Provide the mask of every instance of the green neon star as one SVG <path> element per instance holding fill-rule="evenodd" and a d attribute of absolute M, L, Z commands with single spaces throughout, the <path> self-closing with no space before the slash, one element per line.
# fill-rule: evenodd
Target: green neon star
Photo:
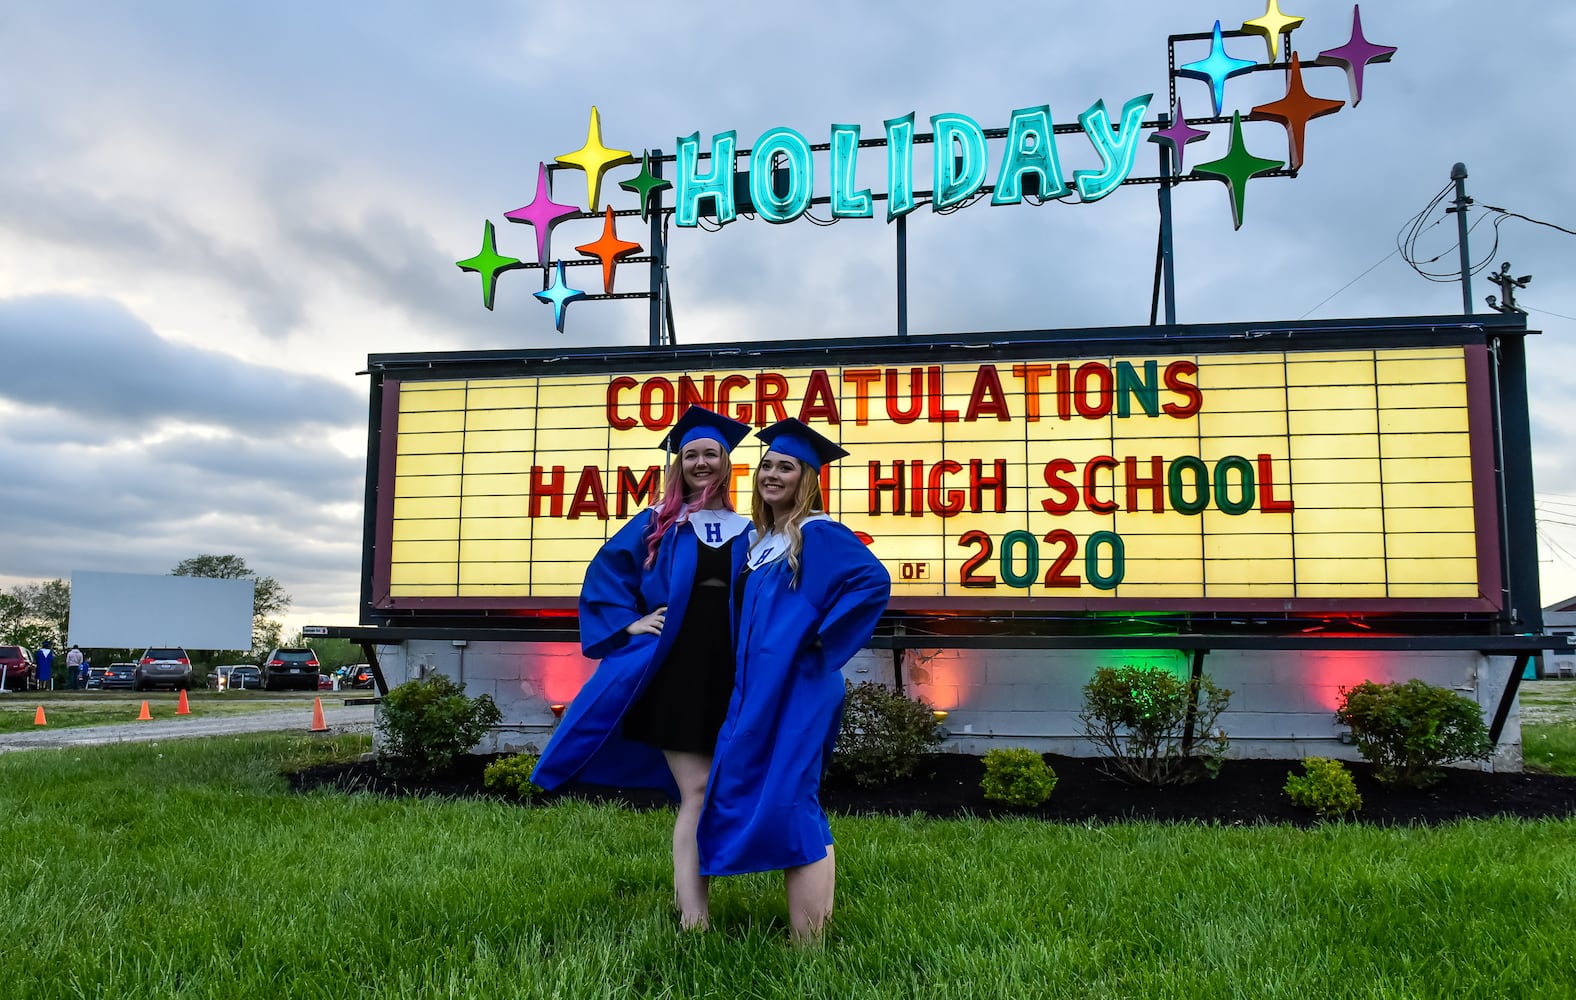
<path fill-rule="evenodd" d="M 640 173 L 630 180 L 619 182 L 620 187 L 637 195 L 640 204 L 641 218 L 643 222 L 648 221 L 648 202 L 652 193 L 672 186 L 671 182 L 654 175 L 650 169 L 650 153 L 648 149 L 642 156 L 642 167 Z"/>
<path fill-rule="evenodd" d="M 478 273 L 482 275 L 484 305 L 487 310 L 493 310 L 497 276 L 503 272 L 520 268 L 525 266 L 519 259 L 500 255 L 495 250 L 495 232 L 493 223 L 489 220 L 484 223 L 484 237 L 481 251 L 475 256 L 464 260 L 457 261 L 456 265 L 463 270 Z"/>
<path fill-rule="evenodd" d="M 1254 156 L 1247 151 L 1243 142 L 1240 113 L 1234 113 L 1231 139 L 1227 154 L 1222 158 L 1194 166 L 1192 173 L 1214 176 L 1223 180 L 1231 194 L 1235 229 L 1240 229 L 1243 219 L 1246 183 L 1252 177 L 1262 175 L 1284 167 L 1284 161 L 1265 159 Z"/>

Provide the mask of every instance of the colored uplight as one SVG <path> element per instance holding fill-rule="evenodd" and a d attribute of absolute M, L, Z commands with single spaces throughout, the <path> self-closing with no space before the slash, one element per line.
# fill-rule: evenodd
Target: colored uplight
<path fill-rule="evenodd" d="M 543 267 L 547 266 L 550 235 L 552 228 L 565 218 L 579 215 L 579 210 L 573 206 L 564 205 L 551 201 L 550 186 L 545 164 L 539 162 L 539 172 L 536 191 L 532 203 L 504 214 L 510 221 L 532 225 L 536 234 L 538 264 Z"/>
<path fill-rule="evenodd" d="M 934 211 L 940 211 L 960 203 L 975 193 L 984 182 L 986 167 L 986 148 L 983 130 L 971 117 L 961 114 L 948 113 L 931 116 L 934 139 L 933 187 L 932 206 Z"/>
<path fill-rule="evenodd" d="M 1058 198 L 1068 193 L 1069 188 L 1062 174 L 1054 140 L 1049 105 L 1018 109 L 1012 112 L 1006 144 L 1006 151 L 992 197 L 992 205 L 1019 203 L 1022 198 L 1022 178 L 1025 173 L 1035 173 L 1039 179 L 1039 193 L 1041 198 Z"/>
<path fill-rule="evenodd" d="M 1286 128 L 1289 144 L 1289 167 L 1294 171 L 1304 163 L 1304 133 L 1307 122 L 1313 118 L 1335 113 L 1345 105 L 1343 101 L 1313 97 L 1305 90 L 1298 54 L 1292 53 L 1286 96 L 1277 101 L 1254 107 L 1249 114 L 1250 120 L 1271 120 L 1280 122 Z"/>
<path fill-rule="evenodd" d="M 1191 172 L 1219 177 L 1227 186 L 1231 196 L 1235 229 L 1240 229 L 1243 219 L 1246 183 L 1249 179 L 1283 167 L 1283 162 L 1254 156 L 1246 150 L 1243 140 L 1240 114 L 1233 114 L 1231 140 L 1227 155 L 1217 160 L 1195 166 Z"/>
<path fill-rule="evenodd" d="M 482 277 L 484 306 L 489 310 L 493 310 L 497 276 L 506 271 L 516 269 L 524 265 L 519 259 L 500 255 L 495 251 L 495 230 L 492 222 L 489 220 L 484 222 L 484 235 L 481 251 L 475 256 L 455 263 L 462 270 L 479 273 Z"/>
<path fill-rule="evenodd" d="M 1090 140 L 1095 146 L 1105 164 L 1102 170 L 1082 170 L 1074 172 L 1074 183 L 1082 199 L 1086 201 L 1099 200 L 1117 188 L 1131 171 L 1139 142 L 1142 138 L 1142 120 L 1152 96 L 1147 94 L 1132 99 L 1124 104 L 1119 131 L 1114 138 L 1112 129 L 1103 101 L 1099 100 L 1079 116 L 1079 120 Z"/>
<path fill-rule="evenodd" d="M 681 227 L 697 226 L 699 211 L 698 204 L 701 197 L 711 198 L 719 224 L 727 224 L 738 216 L 732 187 L 737 136 L 734 130 L 713 135 L 710 172 L 697 174 L 699 155 L 699 132 L 678 139 L 676 158 L 677 179 L 675 191 L 675 223 Z"/>
<path fill-rule="evenodd" d="M 888 147 L 888 185 L 887 218 L 888 223 L 913 211 L 917 206 L 913 183 L 913 144 L 915 116 L 912 112 L 905 116 L 884 121 Z"/>
<path fill-rule="evenodd" d="M 604 293 L 612 294 L 614 287 L 615 270 L 618 262 L 642 249 L 641 244 L 619 239 L 616 234 L 614 213 L 612 207 L 608 206 L 605 211 L 604 229 L 599 239 L 593 242 L 577 246 L 576 250 L 584 255 L 598 258 L 602 264 L 604 283 Z"/>
<path fill-rule="evenodd" d="M 565 703 L 554 703 L 549 705 L 549 708 L 556 720 L 561 720 L 567 707 Z"/>
<path fill-rule="evenodd" d="M 599 110 L 592 106 L 586 142 L 581 148 L 573 152 L 556 157 L 556 162 L 583 170 L 587 177 L 588 210 L 593 213 L 598 212 L 601 187 L 605 172 L 613 167 L 634 162 L 634 156 L 629 150 L 607 148 L 602 142 Z"/>
<path fill-rule="evenodd" d="M 858 145 L 861 128 L 856 124 L 833 124 L 831 128 L 831 179 L 832 183 L 831 208 L 834 218 L 870 218 L 873 214 L 873 198 L 870 189 L 855 189 Z"/>
<path fill-rule="evenodd" d="M 1187 122 L 1180 98 L 1178 98 L 1173 124 L 1165 129 L 1157 130 L 1150 135 L 1149 141 L 1169 145 L 1174 155 L 1177 175 L 1181 175 L 1183 168 L 1185 146 L 1190 143 L 1205 138 L 1209 135 L 1209 131 L 1192 128 Z"/>
<path fill-rule="evenodd" d="M 639 203 L 642 222 L 649 221 L 649 204 L 651 194 L 673 186 L 671 182 L 655 175 L 650 168 L 650 150 L 643 152 L 641 172 L 630 180 L 619 182 L 619 187 L 635 194 Z"/>
<path fill-rule="evenodd" d="M 569 303 L 584 298 L 586 294 L 583 290 L 571 288 L 566 284 L 564 262 L 560 259 L 557 263 L 554 283 L 546 289 L 533 293 L 536 298 L 546 303 L 551 303 L 554 309 L 556 329 L 562 334 L 565 315 Z"/>
<path fill-rule="evenodd" d="M 1201 80 L 1211 85 L 1214 114 L 1220 116 L 1223 103 L 1225 82 L 1230 78 L 1250 71 L 1256 65 L 1254 61 L 1231 57 L 1225 52 L 1219 20 L 1214 23 L 1211 53 L 1207 58 L 1183 65 L 1175 71 L 1180 75 Z"/>
<path fill-rule="evenodd" d="M 1345 69 L 1348 78 L 1352 107 L 1358 106 L 1362 97 L 1363 73 L 1366 65 L 1378 62 L 1389 62 L 1397 47 L 1373 45 L 1363 36 L 1359 6 L 1354 4 L 1352 33 L 1349 42 L 1342 46 L 1321 52 L 1314 62 L 1318 65 L 1337 66 Z"/>
<path fill-rule="evenodd" d="M 757 213 L 766 221 L 774 223 L 790 222 L 801 216 L 808 206 L 812 195 L 813 166 L 810 145 L 803 135 L 791 128 L 775 127 L 762 134 L 752 149 L 749 172 L 751 199 Z M 774 164 L 780 155 L 786 163 L 789 188 L 785 195 L 778 196 L 773 183 Z"/>
<path fill-rule="evenodd" d="M 1242 26 L 1243 31 L 1262 35 L 1265 40 L 1271 64 L 1278 59 L 1278 48 L 1282 34 L 1288 34 L 1304 23 L 1304 17 L 1285 15 L 1279 9 L 1277 0 L 1267 0 L 1266 12 L 1261 17 L 1245 21 Z"/>

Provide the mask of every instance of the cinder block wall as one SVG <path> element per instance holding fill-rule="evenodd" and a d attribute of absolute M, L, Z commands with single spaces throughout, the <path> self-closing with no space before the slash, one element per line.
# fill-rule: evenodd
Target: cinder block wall
<path fill-rule="evenodd" d="M 979 754 L 997 746 L 1024 746 L 1043 751 L 1084 757 L 1095 750 L 1081 734 L 1082 689 L 1098 667 L 1134 666 L 1164 668 L 1186 676 L 1190 669 L 1190 654 L 1166 651 L 916 649 L 903 651 L 865 650 L 842 671 L 849 682 L 901 683 L 904 691 L 946 712 L 947 750 Z M 1356 760 L 1356 747 L 1339 742 L 1340 728 L 1332 717 L 1341 689 L 1368 680 L 1387 682 L 1416 678 L 1457 690 L 1478 702 L 1488 719 L 1496 709 L 1513 663 L 1509 658 L 1457 652 L 1363 652 L 1219 651 L 1205 655 L 1204 673 L 1234 693 L 1219 723 L 1231 739 L 1231 756 L 1285 759 L 1314 755 Z M 448 641 L 416 640 L 378 649 L 386 679 L 392 686 L 436 670 L 463 682 L 469 695 L 490 694 L 503 712 L 504 722 L 477 752 L 519 751 L 544 745 L 555 720 L 550 705 L 569 702 L 596 667 L 572 644 L 473 642 L 460 647 Z M 1520 710 L 1513 709 L 1491 765 L 1496 771 L 1521 769 Z"/>

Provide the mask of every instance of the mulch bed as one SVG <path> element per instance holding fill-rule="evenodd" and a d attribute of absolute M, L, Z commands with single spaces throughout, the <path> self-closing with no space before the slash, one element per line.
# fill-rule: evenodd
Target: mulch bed
<path fill-rule="evenodd" d="M 1231 826 L 1269 824 L 1316 825 L 1316 816 L 1293 805 L 1283 791 L 1288 773 L 1301 773 L 1299 762 L 1284 760 L 1229 760 L 1215 779 L 1203 777 L 1187 785 L 1156 788 L 1127 784 L 1104 773 L 1105 763 L 1097 758 L 1045 756 L 1060 780 L 1047 803 L 1033 810 L 1008 807 L 985 799 L 979 787 L 984 767 L 979 757 L 939 753 L 926 757 L 912 777 L 881 788 L 863 788 L 845 780 L 829 779 L 822 788 L 822 804 L 833 814 L 923 815 L 937 818 L 1015 816 L 1078 824 L 1138 820 L 1212 823 Z M 1531 819 L 1576 815 L 1576 777 L 1531 773 L 1489 773 L 1473 769 L 1449 768 L 1443 781 L 1424 791 L 1392 788 L 1375 783 L 1368 763 L 1348 764 L 1364 803 L 1355 820 L 1372 825 L 1432 825 L 1463 819 L 1503 816 Z M 397 796 L 495 797 L 483 786 L 482 771 L 496 756 L 477 755 L 466 759 L 439 780 L 420 782 L 385 777 L 374 761 L 321 765 L 287 775 L 293 789 L 301 792 L 324 788 Z M 536 800 L 545 805 L 564 798 L 617 803 L 633 809 L 664 808 L 667 798 L 651 791 L 581 786 Z"/>

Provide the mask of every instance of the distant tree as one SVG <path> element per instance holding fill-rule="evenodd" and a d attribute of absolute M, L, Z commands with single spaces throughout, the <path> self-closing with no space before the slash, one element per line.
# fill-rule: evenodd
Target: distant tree
<path fill-rule="evenodd" d="M 220 555 L 204 554 L 182 560 L 172 571 L 170 575 L 223 579 L 251 579 L 254 583 L 254 601 L 252 643 L 253 654 L 261 658 L 278 645 L 282 627 L 275 618 L 289 608 L 292 601 L 291 597 L 274 578 L 256 575 L 247 565 L 244 558 L 234 554 Z"/>
<path fill-rule="evenodd" d="M 27 603 L 13 594 L 0 594 L 0 642 L 24 646 L 30 650 L 36 650 L 46 641 L 52 641 L 59 647 L 60 642 L 49 623 L 42 621 L 33 614 Z"/>
<path fill-rule="evenodd" d="M 52 633 L 51 638 L 58 643 L 63 641 L 69 632 L 70 595 L 70 583 L 58 578 L 39 583 L 25 584 L 13 587 L 9 593 L 25 605 L 31 618 L 41 624 L 48 626 Z"/>

